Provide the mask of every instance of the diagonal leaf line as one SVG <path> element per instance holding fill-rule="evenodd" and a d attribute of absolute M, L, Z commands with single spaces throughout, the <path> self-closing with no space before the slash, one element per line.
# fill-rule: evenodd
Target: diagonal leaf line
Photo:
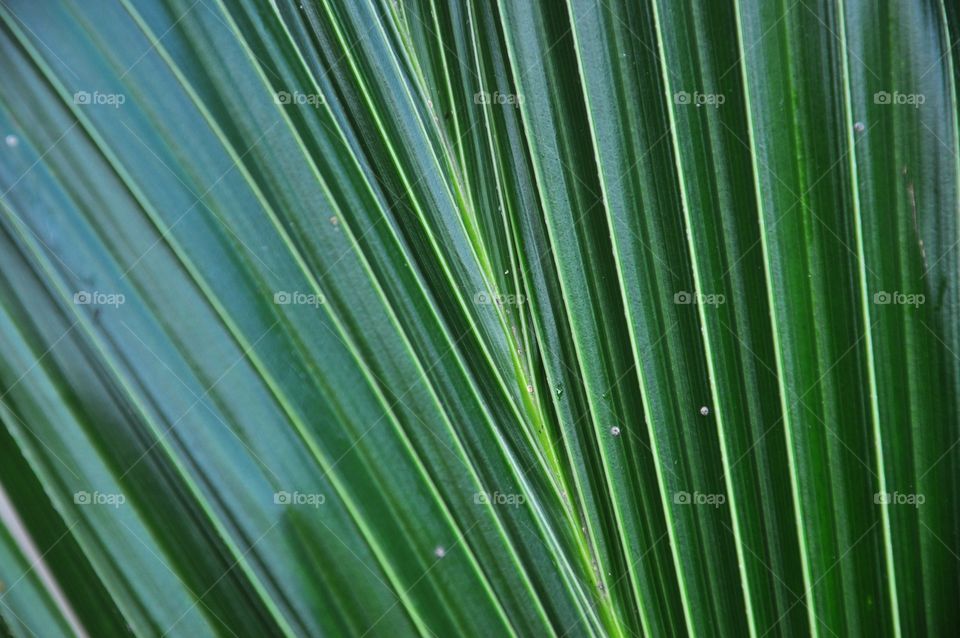
<path fill-rule="evenodd" d="M 648 155 L 670 134 L 669 128 L 639 157 L 624 171 L 619 175 L 612 187 L 616 186 Z M 648 252 L 676 278 L 681 279 L 669 266 L 668 262 L 664 261 L 643 238 L 638 235 L 630 226 L 626 225 L 627 229 L 635 239 L 639 241 Z M 598 206 L 604 205 L 603 198 L 593 192 L 595 199 L 593 204 L 581 213 L 573 223 L 574 226 L 578 225 L 592 210 Z M 548 248 L 537 255 L 536 263 L 541 263 L 544 258 L 553 252 L 553 242 L 549 242 Z M 592 191 L 557 155 L 555 159 L 567 169 L 587 189 Z"/>
<path fill-rule="evenodd" d="M 212 9 L 202 0 L 197 0 L 207 11 L 216 18 L 218 22 L 222 25 L 239 41 L 239 37 L 234 31 L 221 17 L 217 12 Z M 271 73 L 276 79 L 282 79 L 273 68 L 266 64 L 259 56 L 255 56 L 256 59 L 260 66 Z M 359 40 L 362 36 L 358 37 Z"/>
<path fill-rule="evenodd" d="M 852 449 L 847 444 L 834 429 L 829 426 L 823 419 L 804 402 L 800 402 L 800 405 L 804 408 L 820 422 L 841 444 L 869 473 L 879 480 L 880 477 L 861 456 Z"/>
<path fill-rule="evenodd" d="M 67 136 L 80 121 L 75 119 L 68 128 L 63 131 L 59 137 L 28 167 L 26 171 L 19 176 L 3 193 L 0 193 L 0 199 L 4 199 L 37 165 L 41 163 L 48 154 L 57 147 L 62 140 Z"/>
<path fill-rule="evenodd" d="M 317 178 L 321 183 L 336 208 L 337 204 L 325 183 L 323 179 L 319 168 L 300 138 L 296 133 L 296 130 L 292 122 L 288 120 L 288 124 L 298 141 L 301 149 L 305 157 L 309 159 Z M 359 244 L 359 239 L 353 237 L 352 231 L 350 231 L 349 226 L 345 224 L 345 228 L 351 236 L 354 245 L 350 248 L 356 249 Z M 364 183 L 368 188 L 370 193 L 375 197 L 377 196 L 373 188 L 368 179 L 364 176 Z M 354 48 L 354 44 L 347 46 L 347 42 L 343 42 L 345 51 L 343 56 L 341 58 L 349 55 L 350 51 Z M 238 40 L 248 53 L 255 59 L 257 59 L 245 44 L 244 40 L 238 35 Z M 349 249 L 323 272 L 324 275 L 332 269 L 333 265 L 339 262 L 342 257 L 349 253 Z M 299 251 L 292 244 L 284 233 L 284 236 L 293 253 L 299 255 Z M 370 268 L 362 252 L 358 251 L 364 266 L 369 272 Z M 426 172 L 413 183 L 413 185 L 418 184 L 432 173 Z M 361 238 L 378 223 L 386 218 L 386 216 L 382 216 L 377 222 L 369 227 L 361 236 Z M 386 37 L 383 33 L 383 29 L 380 21 L 376 20 L 373 25 L 373 28 L 380 27 L 381 29 L 381 33 Z M 478 122 L 476 122 L 471 127 L 460 136 L 460 140 L 469 133 Z M 442 253 L 434 245 L 434 254 L 442 259 L 443 257 Z M 433 166 L 439 168 L 440 159 L 434 154 L 432 156 L 436 164 Z M 378 293 L 386 300 L 383 292 L 378 284 L 377 289 Z M 471 315 L 467 312 L 467 317 L 473 326 L 473 320 Z M 391 312 L 391 319 L 397 322 L 398 327 L 400 327 L 397 319 Z M 491 356 L 485 348 L 484 353 L 489 361 Z M 506 389 L 503 384 L 502 379 L 498 378 L 501 386 L 506 392 Z M 457 300 L 462 304 L 464 304 L 463 299 L 458 295 Z M 318 278 L 313 276 L 313 281 L 316 281 L 324 276 L 322 275 Z M 516 406 L 511 403 L 511 406 L 516 413 L 517 409 Z M 394 59 L 394 67 L 398 66 L 399 62 Z M 305 264 L 300 265 L 307 272 L 307 267 Z M 448 340 L 452 339 L 452 335 L 447 334 Z M 424 126 L 423 122 L 420 122 L 422 131 Z M 423 226 L 428 229 L 428 234 L 431 234 L 427 225 Z M 354 43 L 358 42 L 363 38 L 358 38 Z M 408 192 L 413 186 L 408 185 Z M 280 226 L 279 222 L 276 222 L 278 229 Z M 431 244 L 435 241 L 431 236 Z M 423 294 L 429 294 L 425 289 Z M 402 332 L 403 335 L 406 341 L 406 335 Z M 367 30 L 368 34 L 372 29 L 372 28 Z M 408 178 L 404 177 L 404 181 L 406 182 Z M 400 242 L 401 241 L 398 237 L 396 241 Z M 444 264 L 445 271 L 448 267 Z M 357 163 L 357 167 L 359 168 L 359 163 Z M 377 283 L 375 279 L 373 283 Z M 265 78 L 261 78 L 265 81 Z M 313 273 L 307 273 L 311 275 Z"/>
<path fill-rule="evenodd" d="M 663 539 L 667 537 L 669 533 L 665 530 L 657 540 L 638 557 L 634 560 L 633 565 L 635 566 L 640 563 L 640 561 L 657 547 Z M 626 577 L 629 575 L 629 570 L 624 570 L 623 574 L 608 587 L 608 591 L 613 591 L 616 586 Z M 565 630 L 560 636 L 560 638 L 564 638 L 571 630 L 579 624 L 580 620 L 579 619 Z M 596 601 L 592 604 L 596 605 Z"/>
<path fill-rule="evenodd" d="M 559 163 L 585 188 L 592 194 L 595 199 L 594 203 L 580 214 L 574 222 L 574 226 L 578 225 L 593 209 L 599 206 L 607 207 L 603 196 L 594 192 L 577 174 L 574 170 L 561 159 L 559 154 L 554 148 L 555 155 L 554 159 Z M 617 177 L 611 186 L 611 189 L 616 187 L 623 179 L 665 139 L 671 132 L 669 127 L 661 136 L 650 145 L 648 149 Z M 665 260 L 628 224 L 623 225 L 633 237 L 640 242 L 651 255 L 678 280 L 681 279 Z M 550 248 L 544 253 L 547 254 L 552 251 L 552 242 Z M 609 211 L 615 214 L 620 211 Z M 538 260 L 542 259 L 541 255 Z"/>
<path fill-rule="evenodd" d="M 156 48 L 160 41 L 182 21 L 193 9 L 201 0 L 194 0 L 193 4 L 190 5 L 163 34 L 151 42 L 149 48 L 142 53 L 119 77 L 121 81 L 135 67 L 136 67 L 143 58 Z"/>
<path fill-rule="evenodd" d="M 631 35 L 635 39 L 644 46 L 663 68 L 668 70 L 677 80 L 681 79 L 679 75 L 673 70 L 668 67 L 665 62 L 654 48 L 649 45 L 646 41 L 631 28 L 629 24 L 622 19 L 604 0 L 596 0 L 607 9 L 608 13 L 614 17 Z"/>
<path fill-rule="evenodd" d="M 11 215 L 25 228 L 33 235 L 40 244 L 44 246 L 50 254 L 55 256 L 58 261 L 78 280 L 83 279 L 72 270 L 48 244 L 4 201 L 9 193 L 56 147 L 79 122 L 79 120 L 75 120 L 33 163 L 30 167 L 15 180 L 12 185 L 5 190 L 0 196 L 0 204 L 2 204 L 5 211 Z"/>
<path fill-rule="evenodd" d="M 802 401 L 804 397 L 817 387 L 824 378 L 851 352 L 852 352 L 865 337 L 867 333 L 864 333 L 842 354 L 834 362 L 804 393 L 797 398 L 789 409 L 791 411 Z M 783 420 L 785 415 L 781 415 L 755 442 L 733 463 L 724 471 L 724 476 L 732 471 L 759 443 L 763 441 L 770 432 Z"/>
<path fill-rule="evenodd" d="M 453 58 L 457 60 L 458 65 L 461 69 L 465 69 L 471 73 L 479 82 L 481 79 L 470 64 L 465 64 L 456 51 L 449 46 L 437 32 L 430 28 L 427 22 L 421 19 L 416 11 L 411 11 L 406 15 L 412 15 L 436 40 Z M 436 18 L 435 12 L 432 12 Z"/>
<path fill-rule="evenodd" d="M 231 566 L 208 587 L 175 621 L 160 637 L 166 636 L 197 604 L 202 602 L 203 598 L 212 590 L 246 557 L 263 538 L 280 523 L 276 521 L 265 531 L 244 551 L 240 557 L 235 560 Z"/>
<path fill-rule="evenodd" d="M 792 392 L 792 388 L 788 388 L 796 400 L 791 409 L 797 405 L 801 405 L 821 423 L 834 437 L 838 439 L 845 448 L 876 478 L 880 478 L 874 470 L 853 450 L 840 438 L 836 431 L 827 424 L 820 415 L 809 407 L 803 399 L 813 388 L 808 389 L 802 396 L 797 397 L 796 393 Z M 719 321 L 740 343 L 748 352 L 772 374 L 779 379 L 778 375 L 762 360 L 724 321 Z M 768 430 L 764 432 L 758 440 L 723 474 L 721 478 L 731 471 L 766 435 L 772 429 L 782 421 L 782 415 Z M 879 320 L 873 324 L 875 328 Z M 835 364 L 827 372 L 835 368 Z"/>
<path fill-rule="evenodd" d="M 88 336 L 98 342 L 97 347 L 123 387 L 130 400 L 135 403 L 140 415 L 151 423 L 152 430 L 157 433 L 157 442 L 163 441 L 165 433 L 159 433 L 159 425 L 153 423 L 154 420 L 145 408 L 138 401 L 138 397 L 135 392 L 124 379 L 119 370 L 120 366 L 111 360 L 108 349 L 97 337 L 96 331 L 88 327 Z M 239 548 L 224 528 L 223 522 L 212 514 L 202 498 L 198 487 L 192 481 L 192 477 L 182 465 L 181 461 L 172 449 L 166 450 L 176 466 L 180 475 L 205 509 L 210 521 L 227 543 L 231 552 L 235 557 L 239 552 Z M 262 584 L 256 574 L 251 573 L 250 568 L 244 563 L 243 568 L 245 575 L 249 578 L 259 595 L 270 608 L 274 618 L 282 627 L 289 627 L 286 619 L 282 617 L 267 595 Z M 45 257 L 36 247 L 32 245 L 34 257 L 48 276 L 53 279 L 54 273 Z"/>
<path fill-rule="evenodd" d="M 865 327 L 866 342 L 865 347 L 867 375 L 867 389 L 872 436 L 877 472 L 877 490 L 885 493 L 887 489 L 887 477 L 878 396 L 876 368 L 877 362 L 873 340 L 873 333 L 879 319 L 871 324 L 868 302 L 867 270 L 878 280 L 877 274 L 869 267 L 864 242 L 864 230 L 860 188 L 860 168 L 858 164 L 857 142 L 854 133 L 857 129 L 856 123 L 852 129 L 847 128 L 846 147 L 849 151 L 849 172 L 852 181 L 850 191 L 852 199 L 854 223 L 854 238 L 858 250 L 857 259 L 857 274 L 860 297 L 860 320 Z M 889 600 L 894 635 L 898 638 L 902 635 L 900 616 L 896 566 L 893 556 L 894 545 L 889 508 L 883 508 L 880 513 L 887 596 Z M 840 0 L 840 9 L 837 14 L 841 57 L 841 78 L 843 86 L 844 114 L 852 119 L 854 110 L 851 92 L 853 82 L 850 69 L 849 56 L 852 52 L 847 42 L 846 7 L 844 0 Z"/>
<path fill-rule="evenodd" d="M 808 6 L 804 0 L 798 0 L 801 5 L 839 42 L 846 53 L 848 53 L 854 58 L 866 69 L 873 75 L 875 79 L 879 81 L 882 78 L 863 60 L 847 47 L 845 46 L 842 38 Z"/>
<path fill-rule="evenodd" d="M 757 161 L 787 190 L 799 201 L 802 197 L 784 180 L 772 168 L 769 164 L 756 154 L 749 144 L 732 128 L 721 119 L 719 119 L 720 124 L 742 145 L 746 148 L 751 155 Z"/>
<path fill-rule="evenodd" d="M 0 396 L 0 402 L 29 374 L 36 366 L 40 364 L 47 355 L 70 333 L 80 320 L 77 319 L 27 368 Z"/>
<path fill-rule="evenodd" d="M 748 545 L 744 543 L 742 545 L 768 572 L 776 578 L 779 583 L 799 601 L 806 606 L 806 602 L 804 601 L 802 596 L 794 591 L 787 582 L 782 579 L 780 575 L 773 570 L 765 560 L 760 556 Z M 722 525 L 731 535 L 735 535 L 732 529 L 723 521 Z"/>
<path fill-rule="evenodd" d="M 612 392 L 620 383 L 638 365 L 636 360 L 606 389 L 605 394 Z M 680 323 L 676 320 L 672 325 L 665 330 L 656 341 L 648 346 L 644 356 L 655 350 L 659 343 Z M 624 427 L 621 431 L 625 431 L 652 453 L 654 451 L 647 442 L 642 439 L 628 427 Z M 584 412 L 569 428 L 573 429 L 578 425 L 586 418 L 595 416 L 589 407 Z M 562 357 L 554 357 L 565 367 L 570 374 L 578 377 L 578 373 L 566 364 Z M 618 414 L 612 409 L 604 404 L 600 404 L 603 405 L 614 419 L 619 422 L 621 421 Z M 679 480 L 679 475 L 669 466 L 663 468 L 667 470 Z M 539 346 L 549 353 L 554 354 L 545 343 Z"/>
<path fill-rule="evenodd" d="M 795 0 L 793 4 L 786 9 L 777 20 L 772 23 L 760 36 L 760 37 L 745 50 L 741 54 L 736 61 L 719 76 L 718 81 L 722 81 L 730 71 L 739 66 L 744 57 L 750 52 L 762 41 L 766 38 L 767 34 L 777 26 L 793 9 L 800 0 Z"/>
<path fill-rule="evenodd" d="M 935 532 L 921 519 L 918 520 L 925 529 L 945 548 L 960 562 L 960 556 L 946 543 Z"/>
<path fill-rule="evenodd" d="M 9 6 L 4 0 L 0 0 L 0 4 L 2 4 L 5 10 L 19 22 L 43 47 L 47 49 L 54 58 L 67 70 L 76 78 L 80 79 L 76 72 L 59 57 L 47 43 L 38 36 Z"/>
<path fill-rule="evenodd" d="M 207 410 L 227 431 L 231 433 L 262 466 L 279 482 L 280 478 L 272 469 L 269 465 L 265 463 L 243 439 L 235 432 L 227 424 L 220 416 L 218 412 L 212 409 L 205 401 L 201 403 Z M 200 398 L 193 390 L 191 386 L 184 381 L 168 364 L 133 331 L 125 321 L 121 320 L 121 323 L 148 352 L 173 376 L 180 382 L 183 386 L 194 398 L 199 400 Z"/>
<path fill-rule="evenodd" d="M 13 608 L 0 598 L 0 604 L 8 610 L 27 631 L 32 635 L 38 638 L 40 638 L 36 632 L 15 612 Z M 2 615 L 0 615 L 0 622 L 4 621 L 3 620 Z"/>
<path fill-rule="evenodd" d="M 876 478 L 880 478 L 874 470 L 853 450 L 839 436 L 834 429 L 830 427 L 818 413 L 811 409 L 803 399 L 839 362 L 839 358 L 816 383 L 799 397 L 788 386 L 787 388 L 793 395 L 795 401 L 791 408 L 801 405 L 821 423 L 834 437 L 838 439 L 845 448 Z M 779 379 L 778 375 L 723 321 L 718 320 L 758 362 Z M 768 433 L 781 422 L 783 417 L 781 416 L 769 429 L 765 431 L 757 441 L 722 474 L 721 478 L 731 471 L 759 442 L 763 440 Z M 853 349 L 859 342 L 859 340 L 844 353 L 840 359 Z M 879 320 L 871 326 L 876 327 Z"/>
<path fill-rule="evenodd" d="M 5 489 L 0 484 L 0 520 L 21 557 L 32 562 L 14 585 L 18 584 L 32 572 L 36 573 L 40 586 L 60 613 L 62 618 L 78 638 L 89 638 L 89 635 L 64 591 L 60 581 L 52 568 L 44 559 L 77 524 L 79 519 L 64 531 L 63 535 L 59 538 L 41 554 L 37 542 L 18 512 L 16 506 Z M 9 591 L 0 592 L 0 602 L 7 606 L 2 599 Z M 57 512 L 58 520 L 62 520 L 62 514 Z"/>
<path fill-rule="evenodd" d="M 583 576 L 582 574 L 578 573 L 573 575 L 576 577 L 576 584 L 580 586 L 582 591 L 582 587 L 589 587 L 590 585 Z M 595 611 L 597 607 L 597 600 L 594 598 L 588 601 L 591 611 Z M 534 536 L 543 546 L 549 550 L 549 548 L 544 540 L 538 536 Z M 582 622 L 590 619 L 582 617 L 577 619 L 573 626 L 576 626 Z M 529 531 L 534 533 L 536 532 L 525 523 L 521 521 L 521 524 Z M 573 511 L 573 507 L 571 503 L 571 514 L 575 516 L 579 512 Z M 636 635 L 630 632 L 632 637 Z"/>
<path fill-rule="evenodd" d="M 63 260 L 50 246 L 46 244 L 37 232 L 32 228 L 11 208 L 9 204 L 5 202 L 0 197 L 0 204 L 5 212 L 10 214 L 19 224 L 31 234 L 38 243 L 46 249 L 48 253 L 56 259 L 64 268 L 68 272 L 73 275 L 76 282 L 83 279 L 72 269 Z"/>
<path fill-rule="evenodd" d="M 452 425 L 444 412 L 444 419 L 450 426 L 452 438 L 459 443 L 461 450 L 460 454 L 455 453 L 410 406 L 402 402 L 403 397 L 423 382 L 430 383 L 429 374 L 459 343 L 470 332 L 469 328 L 442 354 L 423 371 L 422 377 L 413 383 L 390 404 L 381 416 L 366 430 L 324 472 L 324 477 L 371 432 L 384 417 L 389 416 L 400 427 L 399 422 L 392 412 L 395 405 L 402 404 L 423 425 L 425 430 L 440 442 L 472 475 L 478 487 L 483 487 L 482 482 L 474 467 L 461 458 L 469 456 L 453 430 Z M 454 527 L 460 526 L 442 498 L 440 491 L 434 485 L 435 496 L 444 509 Z M 516 556 L 512 541 L 507 535 L 498 516 L 494 515 L 496 524 L 512 554 Z M 349 351 L 351 347 L 345 342 L 325 324 L 321 324 Z M 479 569 L 479 562 L 473 549 L 467 544 L 468 552 L 474 565 Z M 367 370 L 383 387 L 390 387 L 371 370 Z M 419 454 L 413 452 L 414 456 L 419 460 Z M 533 462 L 538 464 L 539 459 Z M 431 485 L 435 482 L 430 479 Z"/>
<path fill-rule="evenodd" d="M 428 567 L 426 571 L 411 584 L 404 593 L 404 596 L 411 591 L 443 560 L 449 551 L 456 547 L 461 540 L 465 539 L 467 534 L 482 520 L 480 518 L 469 527 L 452 543 L 450 547 L 444 549 L 444 556 L 438 558 Z M 391 605 L 359 638 L 363 638 L 373 630 L 400 601 L 399 597 L 398 600 Z"/>
<path fill-rule="evenodd" d="M 79 517 L 36 559 L 29 565 L 27 570 L 22 574 L 8 587 L 2 592 L 0 592 L 0 601 L 2 601 L 23 579 L 27 577 L 60 542 L 70 534 L 74 527 L 80 523 Z"/>
<path fill-rule="evenodd" d="M 937 67 L 940 62 L 949 55 L 960 43 L 960 39 L 959 39 L 948 47 L 946 49 L 942 55 L 932 64 L 919 76 L 918 81 L 924 79 L 928 75 L 930 71 Z"/>
<path fill-rule="evenodd" d="M 389 405 L 381 416 L 366 430 L 324 471 L 323 476 L 328 475 L 340 461 L 344 458 L 388 415 L 395 424 L 405 442 L 408 438 L 392 409 L 400 403 L 423 425 L 425 430 L 440 441 L 470 472 L 478 487 L 483 487 L 482 482 L 474 467 L 464 461 L 461 457 L 468 457 L 468 453 L 454 431 L 449 419 L 438 405 L 445 422 L 450 426 L 451 436 L 461 449 L 460 454 L 455 454 L 446 444 L 413 409 L 402 401 L 403 397 L 422 383 L 427 382 L 433 395 L 429 374 L 446 357 L 471 330 L 467 328 L 453 344 L 423 371 L 422 377 L 414 382 Z M 460 524 L 447 504 L 432 478 L 428 478 L 434 496 L 447 516 L 450 524 L 455 528 L 459 528 Z M 494 512 L 494 521 L 512 555 L 517 556 L 513 541 L 508 536 L 499 517 Z M 482 579 L 487 580 L 487 575 L 481 570 L 478 556 L 468 542 L 466 546 L 470 561 Z M 352 347 L 345 342 L 325 324 L 321 324 L 350 352 Z M 366 371 L 383 387 L 390 387 L 371 370 L 364 366 Z M 418 463 L 423 463 L 419 453 L 411 445 L 411 453 Z M 490 588 L 490 597 L 498 597 Z M 530 585 L 531 594 L 535 593 Z"/>
<path fill-rule="evenodd" d="M 758 562 L 789 592 L 793 595 L 795 599 L 791 608 L 798 603 L 808 610 L 813 617 L 836 638 L 837 635 L 809 606 L 802 595 L 798 594 L 751 548 L 746 544 L 741 542 L 742 547 L 748 551 L 754 558 Z M 723 527 L 736 538 L 735 534 L 731 528 L 722 522 Z M 780 621 L 778 619 L 767 631 L 778 625 Z"/>
<path fill-rule="evenodd" d="M 75 477 L 79 479 L 77 473 L 30 427 L 10 408 L 4 400 L 11 391 L 39 364 L 73 329 L 79 321 L 77 318 L 67 329 L 62 335 L 58 338 L 31 364 L 29 368 L 0 395 L 0 407 L 3 407 L 11 415 L 55 458 Z"/>
<path fill-rule="evenodd" d="M 8 414 L 12 416 L 20 423 L 24 430 L 31 434 L 48 452 L 76 478 L 79 480 L 80 478 L 76 471 L 67 464 L 35 431 L 26 424 L 6 402 L 0 400 L 0 407 Z"/>
<path fill-rule="evenodd" d="M 206 396 L 211 391 L 212 391 L 233 368 L 241 362 L 247 359 L 247 355 L 251 352 L 262 339 L 267 336 L 280 321 L 278 318 L 274 323 L 249 346 L 234 363 L 229 366 L 200 396 L 195 402 L 158 437 L 154 441 L 120 476 L 117 480 L 121 480 L 129 474 L 167 435 L 170 431 L 186 417 Z"/>
<path fill-rule="evenodd" d="M 775 219 L 768 229 L 770 231 L 788 214 L 799 204 L 803 205 L 803 199 L 850 153 L 852 149 L 848 146 L 836 161 L 802 193 L 794 203 Z M 720 279 L 722 279 L 754 249 L 762 243 L 762 238 L 759 238 L 741 253 L 740 257 L 721 275 Z M 782 181 L 765 163 L 764 165 L 769 172 L 780 181 Z M 763 163 L 748 145 L 752 156 L 758 161 Z M 874 123 L 864 132 L 863 137 L 874 127 L 878 124 Z M 787 188 L 793 192 L 788 186 Z"/>
<path fill-rule="evenodd" d="M 356 237 L 355 243 L 359 244 L 361 240 L 365 237 L 375 228 L 388 219 L 388 215 L 381 215 Z M 355 251 L 352 247 L 345 250 L 334 260 L 325 269 L 316 279 L 321 280 L 341 261 L 348 255 Z M 396 196 L 390 204 L 388 204 L 386 210 L 391 211 L 396 204 L 406 197 L 406 194 L 401 194 Z M 467 130 L 463 132 L 458 140 L 458 143 L 476 127 L 480 120 L 476 120 Z M 427 173 L 423 173 L 411 186 L 407 190 L 411 190 L 429 176 Z M 388 194 L 393 195 L 393 193 Z"/>
<path fill-rule="evenodd" d="M 846 556 L 880 523 L 875 520 L 868 529 L 849 547 L 843 553 L 834 563 L 823 572 L 817 580 L 813 582 L 809 588 L 804 592 L 803 599 L 807 598 L 815 587 L 839 564 L 843 561 Z M 765 633 L 759 637 L 764 638 L 773 628 L 777 626 L 788 613 L 798 604 L 796 602 L 789 607 Z"/>
<path fill-rule="evenodd" d="M 394 589 L 387 583 L 375 572 L 368 566 L 366 562 L 358 556 L 348 544 L 344 542 L 340 536 L 330 527 L 323 521 L 322 517 L 317 517 L 316 521 L 323 525 L 330 533 L 368 572 L 392 594 L 394 594 Z M 396 603 L 400 601 L 400 597 L 394 596 L 396 599 Z"/>
<path fill-rule="evenodd" d="M 228 624 L 221 619 L 207 603 L 200 598 L 190 586 L 181 579 L 178 573 L 168 565 L 168 563 L 159 556 L 152 548 L 121 519 L 118 520 L 128 531 L 161 565 L 167 569 L 196 600 L 200 601 L 204 608 L 212 614 L 230 634 L 236 638 L 240 638 L 231 628 Z"/>
<path fill-rule="evenodd" d="M 859 258 L 860 255 L 849 246 L 839 235 L 824 222 L 822 218 L 818 215 L 810 208 L 804 204 L 803 205 L 804 209 L 808 210 L 813 217 L 849 252 L 853 256 Z M 880 276 L 871 268 L 864 261 L 863 265 L 875 278 L 880 279 Z"/>
<path fill-rule="evenodd" d="M 350 447 L 337 458 L 324 473 L 325 475 L 332 471 L 340 461 L 362 441 L 370 431 L 372 431 L 387 415 L 391 413 L 393 407 L 402 403 L 401 399 L 408 393 L 425 380 L 419 379 L 408 387 L 384 412 L 379 418 L 352 443 Z M 427 371 L 431 370 L 471 331 L 469 329 L 464 331 L 457 339 L 439 359 L 431 364 Z"/>
<path fill-rule="evenodd" d="M 231 172 L 244 157 L 256 147 L 259 143 L 281 120 L 277 120 L 260 135 L 211 185 L 200 195 L 196 195 L 188 185 L 182 181 L 175 171 L 155 154 L 138 135 L 123 122 L 122 123 L 160 162 L 163 166 L 195 196 L 195 201 L 171 224 L 164 230 L 151 246 L 132 263 L 121 276 L 121 281 L 171 232 L 198 203 L 204 206 L 252 255 L 272 273 L 277 276 L 269 266 L 261 260 L 257 254 L 239 238 L 233 230 L 211 209 L 202 201 L 219 183 L 227 174 Z"/>

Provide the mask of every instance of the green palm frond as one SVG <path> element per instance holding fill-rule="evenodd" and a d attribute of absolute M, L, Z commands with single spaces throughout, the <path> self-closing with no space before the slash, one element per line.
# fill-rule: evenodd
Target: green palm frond
<path fill-rule="evenodd" d="M 947 636 L 960 619 L 960 229 L 959 8 L 942 0 L 111 0 L 0 1 L 0 636 Z"/>

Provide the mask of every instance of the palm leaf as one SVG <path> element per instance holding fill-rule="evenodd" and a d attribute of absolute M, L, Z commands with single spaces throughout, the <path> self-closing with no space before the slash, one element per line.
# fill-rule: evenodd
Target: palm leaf
<path fill-rule="evenodd" d="M 945 2 L 604 0 L 485 2 L 470 0 L 47 2 L 0 2 L 0 132 L 0 521 L 0 632 L 12 635 L 437 635 L 598 636 L 945 635 L 956 622 L 960 552 L 957 469 L 960 404 L 958 74 L 959 13 Z"/>

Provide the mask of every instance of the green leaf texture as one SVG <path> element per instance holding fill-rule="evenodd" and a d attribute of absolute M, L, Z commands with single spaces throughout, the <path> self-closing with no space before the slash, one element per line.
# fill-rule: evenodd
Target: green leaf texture
<path fill-rule="evenodd" d="M 945 636 L 960 622 L 960 127 L 960 8 L 943 0 L 213 0 L 1 0 L 0 19 L 0 635 L 51 636 Z"/>

